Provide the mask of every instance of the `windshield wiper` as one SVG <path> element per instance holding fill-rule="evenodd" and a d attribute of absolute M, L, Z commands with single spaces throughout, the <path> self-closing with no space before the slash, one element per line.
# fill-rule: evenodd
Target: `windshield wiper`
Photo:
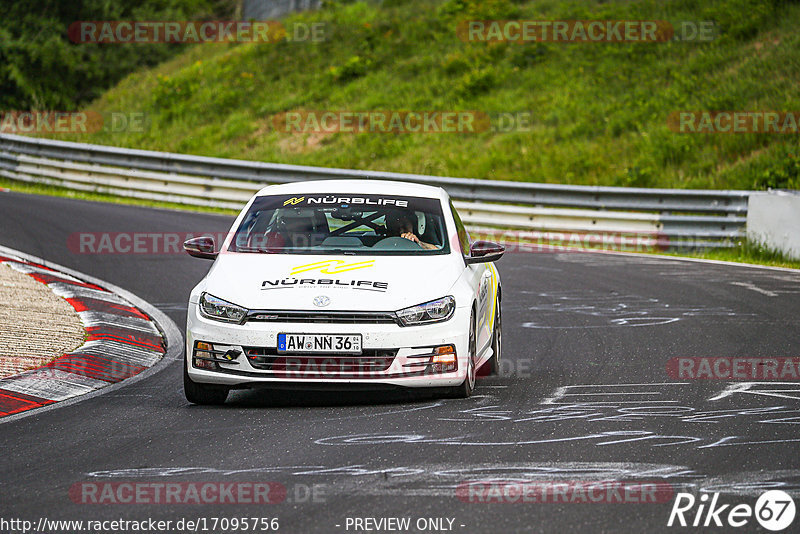
<path fill-rule="evenodd" d="M 347 248 L 349 249 L 341 248 L 315 248 L 304 249 L 305 252 L 325 254 L 334 254 L 353 255 L 357 255 L 359 251 L 369 251 L 369 247 L 353 248 Z"/>
<path fill-rule="evenodd" d="M 278 249 L 246 247 L 242 246 L 235 247 L 235 252 L 256 253 L 277 253 Z"/>

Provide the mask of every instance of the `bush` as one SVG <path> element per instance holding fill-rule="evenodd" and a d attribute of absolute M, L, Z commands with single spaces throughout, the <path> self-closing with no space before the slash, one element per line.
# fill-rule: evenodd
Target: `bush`
<path fill-rule="evenodd" d="M 800 153 L 796 146 L 794 150 L 784 149 L 781 155 L 773 161 L 771 166 L 760 173 L 756 178 L 753 185 L 754 189 L 800 189 Z"/>
<path fill-rule="evenodd" d="M 28 0 L 24 2 L 4 2 L 0 4 L 0 109 L 41 109 L 70 111 L 94 99 L 129 73 L 142 67 L 156 65 L 184 49 L 185 45 L 162 43 L 146 44 L 78 44 L 68 41 L 67 30 L 72 22 L 98 20 L 188 20 L 226 18 L 231 16 L 236 3 L 226 0 L 122 0 L 115 2 L 92 0 L 66 2 L 59 0 Z"/>

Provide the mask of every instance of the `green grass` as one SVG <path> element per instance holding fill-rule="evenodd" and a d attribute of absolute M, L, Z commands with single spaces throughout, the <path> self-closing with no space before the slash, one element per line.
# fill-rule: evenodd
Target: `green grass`
<path fill-rule="evenodd" d="M 654 187 L 760 189 L 767 187 L 800 188 L 800 146 L 797 135 L 741 134 L 677 134 L 666 127 L 669 113 L 680 110 L 800 110 L 800 5 L 779 0 L 471 0 L 385 0 L 382 4 L 341 0 L 328 2 L 323 10 L 291 16 L 285 24 L 325 22 L 327 41 L 320 43 L 292 42 L 197 45 L 159 66 L 133 73 L 86 108 L 103 112 L 145 112 L 150 126 L 145 131 L 61 136 L 65 139 L 119 146 L 284 163 L 481 178 L 576 184 Z M 719 37 L 711 42 L 627 43 L 493 43 L 466 43 L 456 37 L 456 24 L 467 19 L 586 19 L 713 20 Z M 530 111 L 533 120 L 527 131 L 444 134 L 286 134 L 273 129 L 273 119 L 285 112 L 304 110 L 476 110 L 489 113 Z"/>
<path fill-rule="evenodd" d="M 780 251 L 766 246 L 762 244 L 744 239 L 734 247 L 725 249 L 712 249 L 700 250 L 692 252 L 685 252 L 681 254 L 670 254 L 706 259 L 771 266 L 789 268 L 800 269 L 800 260 L 793 260 Z"/>

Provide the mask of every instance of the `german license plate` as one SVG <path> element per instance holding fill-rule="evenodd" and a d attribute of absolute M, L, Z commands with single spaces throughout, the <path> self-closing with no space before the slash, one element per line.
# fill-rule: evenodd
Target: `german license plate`
<path fill-rule="evenodd" d="M 333 334 L 292 334 L 280 333 L 278 337 L 277 352 L 281 354 L 302 353 L 358 354 L 362 354 L 362 336 L 359 334 L 341 335 Z"/>

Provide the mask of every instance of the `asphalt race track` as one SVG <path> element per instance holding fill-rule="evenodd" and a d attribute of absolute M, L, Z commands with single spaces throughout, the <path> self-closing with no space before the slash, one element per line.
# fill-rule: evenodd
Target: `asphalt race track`
<path fill-rule="evenodd" d="M 702 529 L 666 527 L 674 498 L 662 503 L 482 503 L 456 497 L 458 485 L 477 480 L 580 481 L 615 480 L 661 482 L 678 491 L 719 493 L 719 503 L 753 505 L 761 491 L 775 487 L 800 497 L 800 378 L 759 383 L 740 383 L 714 379 L 676 381 L 667 371 L 669 360 L 680 357 L 800 357 L 800 273 L 633 256 L 577 253 L 508 254 L 498 264 L 504 286 L 504 361 L 501 375 L 479 380 L 476 395 L 467 401 L 379 394 L 235 392 L 224 407 L 193 407 L 183 399 L 180 362 L 174 360 L 150 377 L 85 401 L 0 424 L 2 516 L 25 519 L 148 519 L 277 517 L 282 532 L 355 532 L 353 518 L 411 517 L 412 530 L 419 518 L 447 518 L 443 525 L 455 532 L 584 532 L 697 531 Z M 226 232 L 232 218 L 0 192 L 0 243 L 116 284 L 163 310 L 183 331 L 187 294 L 212 263 L 184 255 L 76 254 L 66 244 L 75 232 Z M 74 485 L 89 482 L 278 482 L 287 488 L 287 500 L 276 504 L 84 504 L 69 491 Z M 753 518 L 739 533 L 761 529 Z"/>

